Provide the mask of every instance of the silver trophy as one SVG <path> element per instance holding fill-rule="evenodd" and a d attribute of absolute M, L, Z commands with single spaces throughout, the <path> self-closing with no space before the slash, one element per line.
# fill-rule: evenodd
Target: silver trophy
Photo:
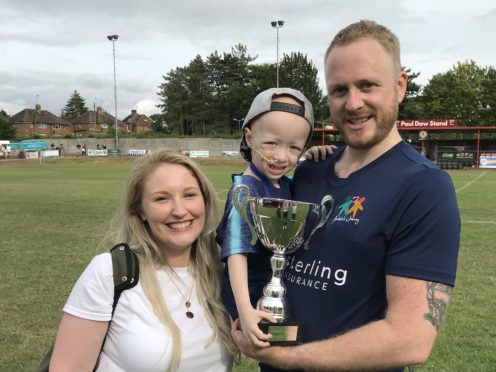
<path fill-rule="evenodd" d="M 317 230 L 326 224 L 334 208 L 334 201 L 331 195 L 324 196 L 320 204 L 309 203 L 283 199 L 259 197 L 251 197 L 248 186 L 242 184 L 235 187 L 232 196 L 235 208 L 250 228 L 252 237 L 251 244 L 255 244 L 258 238 L 264 246 L 273 253 L 271 259 L 272 277 L 263 290 L 263 296 L 258 300 L 257 309 L 271 312 L 278 324 L 262 321 L 260 325 L 261 329 L 272 334 L 271 344 L 284 345 L 300 344 L 303 331 L 303 323 L 291 318 L 286 297 L 286 288 L 281 278 L 282 272 L 286 265 L 286 255 L 294 252 L 303 245 L 308 249 L 308 242 Z M 248 216 L 248 205 L 253 219 L 253 224 Z"/>

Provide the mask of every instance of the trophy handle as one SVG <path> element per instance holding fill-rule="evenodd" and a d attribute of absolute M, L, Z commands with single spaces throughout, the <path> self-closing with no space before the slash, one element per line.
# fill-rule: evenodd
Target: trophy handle
<path fill-rule="evenodd" d="M 334 198 L 330 195 L 325 195 L 322 199 L 320 204 L 321 206 L 320 216 L 319 221 L 316 225 L 312 230 L 309 236 L 304 245 L 304 250 L 309 250 L 309 242 L 311 238 L 317 230 L 326 224 L 334 209 Z"/>
<path fill-rule="evenodd" d="M 250 229 L 252 239 L 251 240 L 251 245 L 254 246 L 257 240 L 256 231 L 254 226 L 251 222 L 248 216 L 247 211 L 247 205 L 250 200 L 250 192 L 248 186 L 244 185 L 245 184 L 240 184 L 234 188 L 233 193 L 232 200 L 234 205 L 236 209 L 243 219 L 246 222 Z M 240 204 L 239 200 L 239 196 L 243 192 L 245 193 Z"/>

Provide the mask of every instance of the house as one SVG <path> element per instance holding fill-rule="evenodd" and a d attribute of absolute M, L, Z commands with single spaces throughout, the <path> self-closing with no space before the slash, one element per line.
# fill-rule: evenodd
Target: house
<path fill-rule="evenodd" d="M 25 109 L 12 116 L 10 120 L 12 122 L 16 132 L 16 136 L 31 136 L 36 135 L 54 137 L 63 136 L 69 134 L 73 134 L 73 127 L 70 122 L 55 115 L 45 110 L 41 110 L 41 105 L 36 104 L 34 109 Z"/>
<path fill-rule="evenodd" d="M 151 123 L 154 121 L 147 116 L 142 114 L 138 114 L 136 110 L 132 109 L 130 116 L 129 114 L 123 121 L 128 127 L 128 133 L 136 134 L 140 134 L 146 132 L 152 131 Z"/>
<path fill-rule="evenodd" d="M 86 136 L 90 134 L 105 133 L 110 129 L 110 130 L 114 131 L 115 121 L 115 117 L 104 111 L 101 107 L 97 107 L 96 110 L 90 110 L 71 120 L 74 128 L 74 135 L 80 137 Z M 119 133 L 127 133 L 127 126 L 124 122 L 117 120 L 119 128 Z"/>

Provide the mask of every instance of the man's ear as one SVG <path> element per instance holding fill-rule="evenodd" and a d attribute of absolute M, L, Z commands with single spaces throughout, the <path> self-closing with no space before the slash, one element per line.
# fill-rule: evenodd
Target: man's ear
<path fill-rule="evenodd" d="M 243 130 L 246 141 L 249 148 L 252 148 L 252 141 L 253 137 L 252 136 L 251 129 L 249 127 L 245 127 Z"/>
<path fill-rule="evenodd" d="M 401 71 L 398 77 L 397 84 L 397 90 L 398 98 L 397 96 L 398 103 L 401 103 L 405 97 L 408 80 L 408 76 L 406 72 L 405 71 Z"/>

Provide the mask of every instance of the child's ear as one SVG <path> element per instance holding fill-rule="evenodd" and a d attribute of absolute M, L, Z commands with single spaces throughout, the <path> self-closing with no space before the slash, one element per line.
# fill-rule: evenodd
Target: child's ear
<path fill-rule="evenodd" d="M 252 136 L 251 129 L 248 127 L 246 127 L 243 129 L 245 138 L 247 143 L 248 144 L 249 148 L 252 148 Z"/>

